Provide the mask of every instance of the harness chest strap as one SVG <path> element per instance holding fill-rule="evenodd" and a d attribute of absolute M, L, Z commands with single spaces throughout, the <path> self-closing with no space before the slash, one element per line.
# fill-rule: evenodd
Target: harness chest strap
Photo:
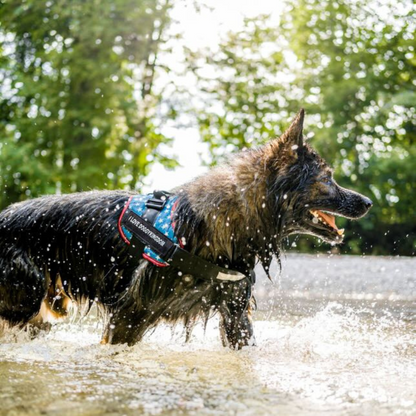
<path fill-rule="evenodd" d="M 163 221 L 158 220 L 159 215 L 165 207 L 170 195 L 165 192 L 159 191 L 155 191 L 152 197 L 148 197 L 144 204 L 146 208 L 145 210 L 130 209 L 131 202 L 134 197 L 130 198 L 119 219 L 119 230 L 124 240 L 129 244 L 135 246 L 134 250 L 138 249 L 144 257 L 160 267 L 167 266 L 171 266 L 179 269 L 182 273 L 195 275 L 208 280 L 233 281 L 240 281 L 244 279 L 249 279 L 251 283 L 254 283 L 255 276 L 254 271 L 250 271 L 250 277 L 239 272 L 222 267 L 205 260 L 198 256 L 192 254 L 178 245 L 176 236 L 172 237 L 177 241 L 173 241 L 153 224 L 161 222 L 163 227 L 167 228 Z M 150 252 L 163 262 L 160 262 L 147 256 L 142 252 L 150 249 Z M 138 240 L 141 244 L 131 244 L 134 240 Z M 130 239 L 126 238 L 126 231 L 129 235 Z M 144 212 L 141 216 L 137 212 Z"/>

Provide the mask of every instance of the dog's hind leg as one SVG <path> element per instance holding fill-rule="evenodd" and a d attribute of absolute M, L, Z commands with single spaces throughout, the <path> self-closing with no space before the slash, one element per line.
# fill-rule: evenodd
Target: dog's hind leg
<path fill-rule="evenodd" d="M 29 331 L 32 336 L 36 336 L 41 331 L 49 331 L 52 326 L 51 322 L 63 319 L 67 317 L 72 306 L 72 302 L 64 290 L 60 276 L 58 274 L 53 283 L 51 282 L 48 289 L 47 294 L 42 303 L 38 314 L 29 320 L 28 324 L 30 324 L 28 328 Z M 49 274 L 46 272 L 46 281 L 49 282 Z"/>
<path fill-rule="evenodd" d="M 22 327 L 38 314 L 47 292 L 47 284 L 45 276 L 33 262 L 26 251 L 12 245 L 4 248 L 0 261 L 0 317 L 11 326 L 18 326 Z"/>
<path fill-rule="evenodd" d="M 104 328 L 104 331 L 101 342 L 103 344 L 122 344 L 126 343 L 131 346 L 140 341 L 142 337 L 148 328 L 152 327 L 159 317 L 159 315 L 155 315 L 148 311 L 137 311 L 124 309 L 110 313 L 111 316 Z"/>

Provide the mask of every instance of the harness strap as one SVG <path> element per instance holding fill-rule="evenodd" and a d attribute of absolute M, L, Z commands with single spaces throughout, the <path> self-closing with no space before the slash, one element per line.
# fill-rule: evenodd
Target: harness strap
<path fill-rule="evenodd" d="M 239 272 L 218 266 L 198 256 L 194 255 L 178 246 L 179 245 L 175 245 L 171 258 L 167 260 L 170 265 L 179 269 L 186 274 L 199 274 L 205 278 L 210 280 L 237 281 L 241 280 L 247 277 L 247 276 Z"/>

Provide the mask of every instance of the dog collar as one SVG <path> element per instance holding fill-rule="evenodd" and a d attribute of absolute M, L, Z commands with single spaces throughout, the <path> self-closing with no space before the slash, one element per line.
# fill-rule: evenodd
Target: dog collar
<path fill-rule="evenodd" d="M 173 216 L 178 202 L 178 197 L 163 191 L 156 191 L 152 194 L 144 195 L 137 195 L 130 197 L 120 215 L 118 225 L 121 237 L 130 248 L 134 256 L 140 255 L 144 258 L 158 267 L 176 267 L 184 274 L 191 274 L 208 280 L 229 281 L 240 281 L 247 278 L 253 285 L 255 277 L 254 271 L 250 271 L 249 277 L 242 273 L 219 266 L 189 252 L 182 247 L 175 233 Z"/>

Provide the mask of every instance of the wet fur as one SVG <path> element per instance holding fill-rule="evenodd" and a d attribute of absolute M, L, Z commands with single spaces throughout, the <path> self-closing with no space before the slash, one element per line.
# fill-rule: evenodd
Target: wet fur
<path fill-rule="evenodd" d="M 221 318 L 221 335 L 224 344 L 236 348 L 254 343 L 251 315 L 252 302 L 251 286 L 246 280 L 236 283 L 206 281 L 196 276 L 182 276 L 177 269 L 156 267 L 132 253 L 120 237 L 117 226 L 119 215 L 131 193 L 122 191 L 99 191 L 58 196 L 50 196 L 12 205 L 0 214 L 0 317 L 13 326 L 23 326 L 30 322 L 41 327 L 47 314 L 57 318 L 65 316 L 71 304 L 83 307 L 87 312 L 94 302 L 99 305 L 105 320 L 103 342 L 133 344 L 139 341 L 145 332 L 163 320 L 171 322 L 184 321 L 188 339 L 193 325 L 200 318 L 206 320 L 217 311 Z M 339 187 L 330 190 L 322 188 L 319 178 L 331 171 L 325 163 L 302 139 L 303 113 L 300 113 L 286 133 L 280 138 L 261 148 L 240 153 L 228 164 L 217 168 L 174 191 L 179 196 L 174 229 L 189 251 L 217 264 L 248 274 L 259 258 L 267 272 L 273 255 L 278 256 L 282 239 L 292 233 L 316 234 L 328 240 L 332 239 L 309 229 L 310 225 L 304 218 L 308 211 L 305 207 L 316 201 L 322 201 L 345 216 L 355 218 L 363 215 L 368 209 L 365 197 Z"/>

